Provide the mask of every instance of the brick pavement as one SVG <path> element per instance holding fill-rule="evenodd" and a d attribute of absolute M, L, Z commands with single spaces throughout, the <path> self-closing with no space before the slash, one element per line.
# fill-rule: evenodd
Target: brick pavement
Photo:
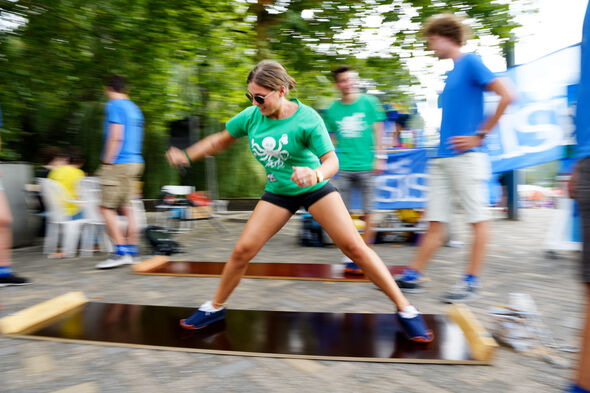
<path fill-rule="evenodd" d="M 497 353 L 493 366 L 469 366 L 393 364 L 304 360 L 227 356 L 16 339 L 0 336 L 0 392 L 167 392 L 432 392 L 559 392 L 566 384 L 572 370 L 556 368 L 541 360 L 502 348 Z M 521 221 L 495 220 L 492 225 L 492 240 L 483 279 L 483 296 L 469 305 L 487 329 L 492 327 L 492 319 L 486 314 L 489 306 L 506 303 L 509 292 L 520 291 L 532 295 L 554 335 L 565 345 L 577 345 L 582 321 L 582 288 L 577 279 L 577 254 L 563 252 L 557 260 L 546 259 L 542 249 L 544 239 L 553 211 L 546 209 L 521 210 Z M 217 284 L 217 279 L 133 275 L 129 267 L 100 272 L 92 267 L 105 255 L 64 260 L 45 260 L 38 245 L 13 252 L 15 269 L 35 282 L 32 286 L 0 288 L 3 316 L 72 290 L 80 290 L 97 301 L 143 304 L 193 306 L 210 298 Z M 371 283 L 331 283 L 296 281 L 244 279 L 230 300 L 230 307 L 277 310 L 359 312 L 393 312 L 392 306 Z M 427 293 L 407 295 L 424 313 L 444 313 L 445 307 L 438 298 L 460 275 L 468 250 L 464 248 L 441 248 L 427 270 L 430 280 Z M 228 233 L 219 233 L 206 222 L 201 222 L 190 232 L 177 235 L 176 239 L 188 250 L 177 259 L 198 260 L 226 260 L 244 224 L 239 220 L 224 220 Z M 339 263 L 341 255 L 336 248 L 303 248 L 297 245 L 296 237 L 300 222 L 293 220 L 274 237 L 254 261 Z M 415 252 L 415 247 L 380 244 L 374 248 L 387 264 L 407 264 Z M 467 225 L 459 224 L 454 227 L 460 239 L 469 241 Z M 573 363 L 576 354 L 562 353 L 563 357 Z"/>

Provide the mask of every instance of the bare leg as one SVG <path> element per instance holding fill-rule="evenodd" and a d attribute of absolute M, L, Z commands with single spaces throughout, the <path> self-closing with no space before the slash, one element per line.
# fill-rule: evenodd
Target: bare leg
<path fill-rule="evenodd" d="M 367 277 L 383 291 L 395 304 L 400 311 L 410 304 L 400 290 L 383 262 L 375 252 L 366 245 L 356 229 L 340 196 L 337 192 L 331 192 L 309 207 L 309 211 L 317 222 L 323 227 L 334 242 L 342 251 L 346 255 L 359 265 Z"/>
<path fill-rule="evenodd" d="M 583 332 L 583 336 L 579 363 L 577 371 L 576 382 L 582 389 L 590 390 L 590 372 L 587 371 L 590 370 L 590 283 L 585 283 L 586 297 L 586 305 L 585 324 Z"/>
<path fill-rule="evenodd" d="M 260 200 L 256 206 L 242 233 L 235 246 L 231 256 L 225 265 L 222 273 L 222 277 L 213 300 L 213 306 L 218 307 L 224 304 L 238 284 L 245 273 L 249 262 L 260 250 L 268 240 L 282 228 L 293 214 L 288 210 L 265 201 Z"/>
<path fill-rule="evenodd" d="M 437 221 L 431 221 L 427 231 L 423 239 L 416 255 L 411 265 L 412 268 L 419 272 L 423 272 L 429 260 L 436 250 L 441 246 L 443 239 L 445 230 L 444 227 L 444 223 Z"/>
<path fill-rule="evenodd" d="M 133 208 L 130 206 L 125 206 L 121 208 L 123 213 L 127 220 L 126 243 L 116 243 L 119 244 L 138 245 L 138 229 L 134 214 Z"/>
<path fill-rule="evenodd" d="M 467 274 L 478 276 L 482 267 L 485 254 L 488 237 L 488 228 L 489 226 L 487 221 L 482 221 L 477 223 L 473 223 L 474 234 L 474 238 L 472 248 L 472 252 L 470 262 L 468 267 Z"/>
<path fill-rule="evenodd" d="M 366 213 L 364 219 L 365 217 L 365 227 L 363 237 L 365 243 L 370 244 L 374 244 L 375 240 L 375 232 L 373 229 L 373 214 L 367 213 Z"/>
<path fill-rule="evenodd" d="M 117 245 L 121 245 L 126 244 L 123 234 L 118 222 L 117 212 L 113 209 L 106 208 L 101 206 L 100 211 L 104 219 L 107 230 L 113 242 Z"/>
<path fill-rule="evenodd" d="M 12 218 L 8 203 L 5 196 L 4 192 L 0 190 L 0 266 L 11 266 L 12 231 L 11 228 L 12 222 Z"/>

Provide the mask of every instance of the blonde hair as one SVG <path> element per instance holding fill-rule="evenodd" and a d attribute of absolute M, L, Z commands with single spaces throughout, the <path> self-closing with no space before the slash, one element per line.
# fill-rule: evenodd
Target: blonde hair
<path fill-rule="evenodd" d="M 247 84 L 252 82 L 262 87 L 272 90 L 279 90 L 281 86 L 285 87 L 288 93 L 289 90 L 295 87 L 296 82 L 287 72 L 285 68 L 278 62 L 270 60 L 264 60 L 257 64 L 250 72 L 247 79 Z"/>
<path fill-rule="evenodd" d="M 425 37 L 437 35 L 448 38 L 461 46 L 463 45 L 470 34 L 470 30 L 463 22 L 463 18 L 453 14 L 445 13 L 443 14 L 435 15 L 428 18 L 424 24 L 422 31 L 422 33 Z"/>

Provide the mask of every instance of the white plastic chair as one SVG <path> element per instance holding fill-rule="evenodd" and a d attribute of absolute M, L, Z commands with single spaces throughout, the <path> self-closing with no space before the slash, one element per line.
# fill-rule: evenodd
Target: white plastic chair
<path fill-rule="evenodd" d="M 101 187 L 99 179 L 95 177 L 84 177 L 78 184 L 78 195 L 80 199 L 84 201 L 82 212 L 84 217 L 87 221 L 87 225 L 84 226 L 82 234 L 82 241 L 80 254 L 83 256 L 93 256 L 95 243 L 98 237 L 99 246 L 101 251 L 108 252 L 112 252 L 114 248 L 110 239 L 106 231 L 106 226 L 99 208 L 101 197 Z"/>
<path fill-rule="evenodd" d="M 66 189 L 59 183 L 52 179 L 40 179 L 42 197 L 47 210 L 46 231 L 43 253 L 49 256 L 56 253 L 61 231 L 61 249 L 65 257 L 76 257 L 78 242 L 80 237 L 81 229 L 88 221 L 86 218 L 78 219 L 73 219 L 65 213 L 62 202 L 80 203 L 80 201 L 69 200 Z"/>

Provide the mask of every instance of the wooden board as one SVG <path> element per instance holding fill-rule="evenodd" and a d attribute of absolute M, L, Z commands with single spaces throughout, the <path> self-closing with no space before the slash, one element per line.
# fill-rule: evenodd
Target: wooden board
<path fill-rule="evenodd" d="M 366 276 L 345 274 L 343 264 L 282 263 L 264 263 L 250 262 L 244 277 L 249 278 L 281 279 L 300 280 L 341 281 L 358 282 L 369 282 Z M 157 256 L 133 266 L 134 272 L 140 274 L 209 277 L 219 277 L 226 262 L 205 262 L 169 261 L 165 256 Z M 405 266 L 387 266 L 392 275 L 401 274 Z"/>
<path fill-rule="evenodd" d="M 411 343 L 403 337 L 394 314 L 368 314 L 239 310 L 229 309 L 225 320 L 196 331 L 183 330 L 179 325 L 179 320 L 188 316 L 193 312 L 193 308 L 88 302 L 29 332 L 16 335 L 18 337 L 109 345 L 248 356 L 255 356 L 384 362 L 460 364 L 488 364 L 472 357 L 468 341 L 459 325 L 443 315 L 424 315 L 427 325 L 434 331 L 435 340 L 428 344 Z"/>

